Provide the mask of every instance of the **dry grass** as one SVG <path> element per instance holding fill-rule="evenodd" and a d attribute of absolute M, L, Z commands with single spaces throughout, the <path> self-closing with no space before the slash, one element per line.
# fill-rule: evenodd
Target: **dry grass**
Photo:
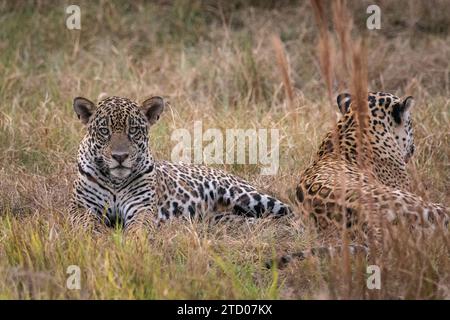
<path fill-rule="evenodd" d="M 140 101 L 154 93 L 170 99 L 171 107 L 151 133 L 151 147 L 157 159 L 168 159 L 173 145 L 169 137 L 175 128 L 192 128 L 195 120 L 202 119 L 204 128 L 279 128 L 281 137 L 280 168 L 277 177 L 259 177 L 257 166 L 223 166 L 226 170 L 246 178 L 283 199 L 292 200 L 298 174 L 309 164 L 320 140 L 334 122 L 335 109 L 331 109 L 317 54 L 318 32 L 310 4 L 272 1 L 251 5 L 236 0 L 224 6 L 214 2 L 135 3 L 103 2 L 102 7 L 82 1 L 82 31 L 69 31 L 64 28 L 64 5 L 36 0 L 34 8 L 21 2 L 0 2 L 0 193 L 0 298 L 347 298 L 450 298 L 449 239 L 443 234 L 412 236 L 407 232 L 398 232 L 382 261 L 382 290 L 376 291 L 365 289 L 365 261 L 355 261 L 344 278 L 344 263 L 339 259 L 296 262 L 283 271 L 265 270 L 262 266 L 267 258 L 276 253 L 320 245 L 323 240 L 309 223 L 295 220 L 274 222 L 260 221 L 252 225 L 210 225 L 201 222 L 173 221 L 147 237 L 128 242 L 117 229 L 101 237 L 71 233 L 64 218 L 74 177 L 74 162 L 77 145 L 84 131 L 70 107 L 73 97 L 80 95 L 93 99 L 105 94 L 126 96 Z M 432 201 L 450 204 L 449 173 L 450 55 L 448 1 L 412 2 L 382 2 L 382 31 L 365 30 L 366 7 L 370 2 L 350 1 L 354 23 L 353 32 L 364 36 L 368 54 L 368 86 L 370 90 L 384 90 L 401 95 L 412 94 L 418 103 L 414 111 L 417 153 L 410 166 L 416 193 Z M 74 263 L 82 269 L 82 291 L 66 290 L 66 268 Z M 342 89 L 337 84 L 343 80 L 326 79 L 334 96 Z M 277 53 L 270 39 L 275 33 L 281 40 Z M 340 68 L 346 68 L 339 57 L 333 60 L 338 76 Z M 333 22 L 333 13 L 325 6 L 325 15 Z M 345 38 L 345 29 L 338 29 L 338 37 Z M 277 59 L 286 65 L 283 73 Z"/>

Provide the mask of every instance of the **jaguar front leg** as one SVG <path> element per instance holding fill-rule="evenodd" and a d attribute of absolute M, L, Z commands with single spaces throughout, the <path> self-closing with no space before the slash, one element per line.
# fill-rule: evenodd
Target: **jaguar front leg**
<path fill-rule="evenodd" d="M 155 213 L 150 210 L 141 210 L 133 214 L 127 215 L 124 225 L 124 232 L 126 236 L 136 236 L 140 234 L 147 233 L 154 229 L 158 224 L 158 220 Z"/>
<path fill-rule="evenodd" d="M 102 217 L 88 209 L 79 208 L 72 206 L 70 209 L 69 221 L 70 227 L 71 225 L 72 230 L 79 230 L 84 231 L 89 230 L 97 234 L 105 233 L 106 227 L 104 220 Z"/>

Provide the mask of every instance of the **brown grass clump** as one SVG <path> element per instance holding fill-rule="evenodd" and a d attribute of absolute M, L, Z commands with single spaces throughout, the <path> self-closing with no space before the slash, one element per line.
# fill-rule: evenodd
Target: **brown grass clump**
<path fill-rule="evenodd" d="M 411 162 L 415 193 L 435 202 L 450 203 L 449 172 L 449 58 L 450 51 L 448 11 L 450 7 L 447 1 L 413 2 L 406 1 L 382 2 L 382 30 L 365 31 L 367 1 L 347 1 L 353 23 L 351 30 L 345 22 L 343 4 L 338 2 L 332 7 L 322 6 L 325 22 L 333 21 L 337 34 L 315 27 L 311 4 L 283 1 L 245 4 L 240 1 L 221 2 L 179 1 L 173 3 L 136 1 L 131 4 L 119 2 L 96 4 L 81 0 L 82 30 L 71 31 L 64 28 L 64 6 L 40 0 L 33 5 L 23 2 L 1 2 L 0 69 L 0 299 L 85 298 L 91 299 L 120 298 L 188 298 L 199 299 L 226 298 L 247 299 L 350 298 L 437 299 L 450 297 L 450 270 L 448 237 L 442 234 L 412 238 L 406 230 L 397 237 L 388 233 L 390 244 L 383 256 L 381 290 L 367 290 L 366 285 L 366 261 L 312 260 L 294 263 L 282 271 L 263 269 L 266 259 L 278 253 L 320 246 L 324 240 L 309 221 L 258 221 L 253 224 L 212 225 L 196 221 L 174 220 L 157 232 L 129 242 L 118 229 L 101 236 L 72 233 L 65 218 L 75 171 L 75 153 L 84 131 L 72 111 L 71 100 L 79 94 L 93 99 L 105 95 L 122 95 L 139 101 L 151 94 L 166 96 L 171 103 L 158 125 L 151 129 L 151 148 L 157 159 L 169 159 L 174 145 L 170 138 L 173 129 L 186 128 L 192 132 L 194 121 L 201 119 L 205 128 L 278 128 L 280 133 L 280 168 L 276 176 L 259 176 L 258 165 L 230 165 L 223 168 L 286 200 L 293 199 L 298 174 L 310 163 L 319 142 L 335 121 L 334 94 L 352 86 L 344 74 L 351 71 L 353 55 L 344 58 L 338 54 L 353 45 L 351 34 L 363 34 L 367 57 L 367 88 L 403 95 L 410 89 L 417 102 L 414 114 L 417 152 Z M 71 265 L 78 265 L 82 273 L 81 290 L 68 290 L 66 269 Z M 328 53 L 318 58 L 316 42 L 320 32 L 327 34 L 331 44 L 322 43 Z M 286 98 L 291 107 L 286 111 Z M 272 35 L 276 38 L 275 50 Z"/>

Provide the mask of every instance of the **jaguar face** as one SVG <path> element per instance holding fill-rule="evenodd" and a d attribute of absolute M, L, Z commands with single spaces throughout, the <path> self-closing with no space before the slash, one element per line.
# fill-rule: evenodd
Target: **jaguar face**
<path fill-rule="evenodd" d="M 402 151 L 404 156 L 405 162 L 409 161 L 413 155 L 415 150 L 414 137 L 411 115 L 410 111 L 414 104 L 414 101 L 412 97 L 407 97 L 407 98 L 393 105 L 391 115 L 394 126 L 393 132 L 398 145 Z"/>
<path fill-rule="evenodd" d="M 383 136 L 387 134 L 392 135 L 395 139 L 405 162 L 409 161 L 413 154 L 415 149 L 414 142 L 414 138 L 411 115 L 411 110 L 414 105 L 414 99 L 410 96 L 404 99 L 401 99 L 389 93 L 379 92 L 372 92 L 368 94 L 369 119 L 370 131 L 376 136 Z M 347 93 L 342 93 L 337 98 L 337 102 L 340 112 L 344 115 L 352 109 L 352 102 L 351 95 Z"/>
<path fill-rule="evenodd" d="M 74 109 L 80 120 L 87 125 L 87 134 L 85 140 L 88 150 L 84 152 L 89 158 L 88 162 L 95 165 L 97 169 L 106 175 L 116 179 L 125 179 L 134 171 L 150 164 L 148 141 L 148 132 L 149 126 L 155 123 L 159 118 L 164 108 L 164 100 L 160 97 L 153 97 L 143 102 L 141 107 L 127 98 L 111 97 L 102 100 L 97 106 L 86 98 L 79 97 L 74 99 Z"/>

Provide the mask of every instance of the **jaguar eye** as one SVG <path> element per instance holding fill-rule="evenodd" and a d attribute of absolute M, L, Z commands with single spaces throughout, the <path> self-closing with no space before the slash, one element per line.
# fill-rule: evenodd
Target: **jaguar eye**
<path fill-rule="evenodd" d="M 109 130 L 106 128 L 100 128 L 99 131 L 102 135 L 107 136 L 109 134 Z"/>
<path fill-rule="evenodd" d="M 132 126 L 134 127 L 130 127 L 129 130 L 129 134 L 136 134 L 138 131 L 138 127 L 136 126 Z"/>

